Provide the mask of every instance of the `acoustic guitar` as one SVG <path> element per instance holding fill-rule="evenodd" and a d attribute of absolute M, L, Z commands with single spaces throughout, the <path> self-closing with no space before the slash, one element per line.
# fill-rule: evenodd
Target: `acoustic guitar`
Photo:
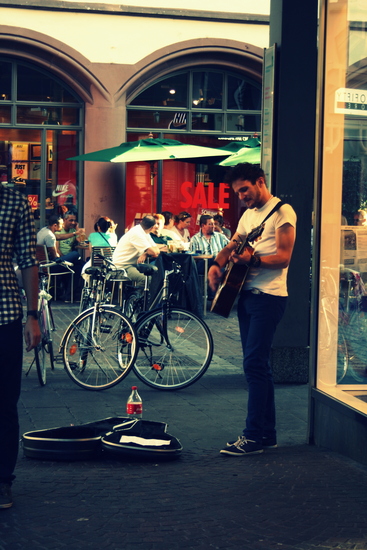
<path fill-rule="evenodd" d="M 228 317 L 239 293 L 246 279 L 249 269 L 249 265 L 240 264 L 236 264 L 231 261 L 227 263 L 222 279 L 212 303 L 211 309 L 210 311 L 224 317 Z M 247 235 L 246 239 L 238 244 L 236 250 L 236 254 L 241 254 L 246 248 L 252 255 L 254 250 L 249 244 L 252 243 L 262 235 L 265 225 L 264 221 L 262 224 L 255 228 Z"/>

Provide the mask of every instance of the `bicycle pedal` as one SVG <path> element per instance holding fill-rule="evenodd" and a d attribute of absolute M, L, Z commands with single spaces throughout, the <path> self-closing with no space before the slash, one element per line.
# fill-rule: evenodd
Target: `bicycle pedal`
<path fill-rule="evenodd" d="M 61 354 L 59 355 L 55 355 L 54 358 L 54 362 L 59 364 L 63 364 L 63 358 Z"/>

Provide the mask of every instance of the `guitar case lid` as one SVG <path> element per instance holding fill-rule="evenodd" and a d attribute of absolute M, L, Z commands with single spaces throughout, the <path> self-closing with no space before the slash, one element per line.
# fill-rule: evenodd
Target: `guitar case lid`
<path fill-rule="evenodd" d="M 123 446 L 123 450 L 116 451 L 119 446 L 117 440 L 119 436 L 116 436 L 116 446 L 114 438 L 108 438 L 102 449 L 102 436 L 111 436 L 116 429 L 119 433 L 124 431 L 124 425 L 132 433 L 132 428 L 136 425 L 134 434 L 139 435 L 157 437 L 168 442 L 165 452 L 171 455 L 174 449 L 176 454 L 183 449 L 176 439 L 166 433 L 167 423 L 153 422 L 122 417 L 111 417 L 79 425 L 74 425 L 27 432 L 22 435 L 23 452 L 26 457 L 44 460 L 66 461 L 83 460 L 101 458 L 103 449 L 114 447 L 113 454 L 126 453 L 130 447 L 126 442 Z M 147 447 L 134 445 L 135 453 L 147 457 L 152 456 L 156 457 L 157 453 L 147 454 Z"/>

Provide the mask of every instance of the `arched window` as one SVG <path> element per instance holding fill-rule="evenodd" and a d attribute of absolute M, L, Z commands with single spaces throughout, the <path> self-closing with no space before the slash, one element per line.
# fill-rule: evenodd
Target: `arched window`
<path fill-rule="evenodd" d="M 200 68 L 187 71 L 179 71 L 161 79 L 143 90 L 130 100 L 128 105 L 127 130 L 160 130 L 181 133 L 185 132 L 196 133 L 208 132 L 218 134 L 226 134 L 231 133 L 245 135 L 259 134 L 261 130 L 261 84 L 238 73 L 215 70 L 210 68 Z"/>
<path fill-rule="evenodd" d="M 196 145 L 220 148 L 232 141 L 244 141 L 255 135 L 260 138 L 262 89 L 260 74 L 258 82 L 239 72 L 216 69 L 211 66 L 203 66 L 196 68 L 179 70 L 158 80 L 149 86 L 136 92 L 127 99 L 127 140 L 132 141 L 145 137 L 150 133 L 155 137 L 169 138 Z M 234 231 L 238 218 L 237 203 L 229 200 L 229 194 L 224 189 L 225 168 L 212 163 L 200 164 L 194 161 L 184 163 L 171 160 L 156 163 L 154 185 L 150 185 L 152 168 L 146 163 L 132 163 L 126 165 L 126 225 L 136 222 L 147 212 L 167 210 L 176 214 L 184 209 L 192 215 L 190 229 L 191 235 L 198 230 L 198 218 L 203 213 L 215 213 L 223 208 L 225 223 Z"/>
<path fill-rule="evenodd" d="M 10 58 L 0 58 L 0 180 L 3 184 L 14 187 L 26 194 L 33 209 L 37 227 L 43 225 L 50 214 L 57 213 L 61 215 L 68 209 L 77 212 L 81 193 L 78 182 L 77 166 L 65 159 L 78 154 L 83 121 L 84 105 L 81 99 L 66 85 L 54 75 L 30 63 Z"/>

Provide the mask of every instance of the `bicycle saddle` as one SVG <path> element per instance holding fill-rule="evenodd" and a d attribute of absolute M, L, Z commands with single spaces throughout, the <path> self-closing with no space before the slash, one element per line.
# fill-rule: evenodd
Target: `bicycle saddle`
<path fill-rule="evenodd" d="M 139 264 L 135 267 L 137 267 L 138 271 L 146 276 L 152 275 L 153 273 L 158 271 L 158 269 L 157 267 L 153 265 L 143 264 Z"/>

